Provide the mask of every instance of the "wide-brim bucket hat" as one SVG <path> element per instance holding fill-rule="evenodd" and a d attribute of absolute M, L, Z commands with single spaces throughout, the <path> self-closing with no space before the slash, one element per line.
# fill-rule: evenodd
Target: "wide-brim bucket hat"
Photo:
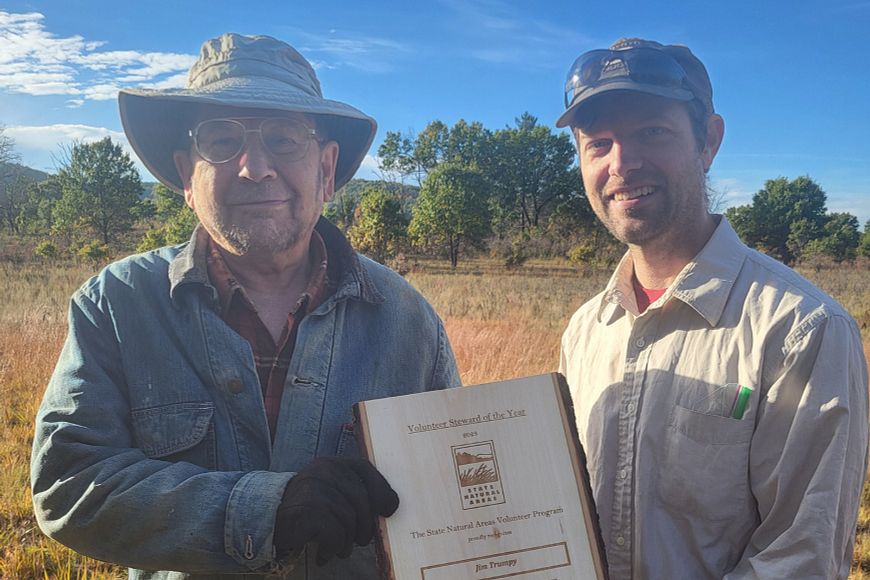
<path fill-rule="evenodd" d="M 184 184 L 175 167 L 174 151 L 188 148 L 188 132 L 198 108 L 207 105 L 303 113 L 316 116 L 318 128 L 325 129 L 328 139 L 336 141 L 340 147 L 335 174 L 336 191 L 350 180 L 359 167 L 370 147 L 377 130 L 376 121 L 357 109 L 344 103 L 323 98 L 319 82 L 311 65 L 301 54 L 288 44 L 268 36 L 245 36 L 229 33 L 204 42 L 199 57 L 190 69 L 186 88 L 170 90 L 120 90 L 119 95 L 120 116 L 128 141 L 147 169 L 161 182 L 175 191 L 183 192 Z"/>

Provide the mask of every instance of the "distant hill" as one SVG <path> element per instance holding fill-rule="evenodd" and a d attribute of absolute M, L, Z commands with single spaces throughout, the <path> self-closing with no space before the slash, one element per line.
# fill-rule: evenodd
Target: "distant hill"
<path fill-rule="evenodd" d="M 16 163 L 10 163 L 8 164 L 4 164 L 0 172 L 0 179 L 4 183 L 12 183 L 20 174 L 34 181 L 41 182 L 48 178 L 50 174 Z"/>
<path fill-rule="evenodd" d="M 23 175 L 37 182 L 41 182 L 48 178 L 51 174 L 16 163 L 6 164 L 10 171 L 0 170 L 0 182 L 5 183 L 14 181 L 18 175 Z M 350 198 L 356 200 L 367 185 L 380 183 L 374 180 L 352 179 L 340 190 Z M 408 199 L 416 199 L 420 188 L 405 183 L 401 188 L 401 197 Z M 143 182 L 142 199 L 154 199 L 154 189 L 159 183 L 155 181 Z M 398 190 L 400 184 L 385 182 L 386 187 L 392 191 Z"/>
<path fill-rule="evenodd" d="M 385 182 L 373 180 L 357 179 L 351 179 L 340 191 L 353 198 L 358 198 L 364 188 L 369 185 L 374 184 L 384 184 L 389 191 L 398 191 L 401 187 L 401 197 L 416 199 L 420 189 L 417 186 L 406 184 L 401 185 L 393 182 Z"/>
<path fill-rule="evenodd" d="M 160 182 L 143 182 L 143 192 L 140 197 L 143 199 L 154 199 L 154 189 Z"/>
<path fill-rule="evenodd" d="M 12 183 L 20 174 L 36 182 L 42 182 L 51 176 L 51 174 L 16 163 L 0 164 L 0 183 Z M 140 196 L 143 199 L 154 199 L 153 188 L 159 184 L 156 182 L 143 182 L 143 190 Z"/>

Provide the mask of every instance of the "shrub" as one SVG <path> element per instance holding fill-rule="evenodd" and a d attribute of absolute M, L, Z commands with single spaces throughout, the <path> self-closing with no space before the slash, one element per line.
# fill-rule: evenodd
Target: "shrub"
<path fill-rule="evenodd" d="M 595 253 L 593 248 L 586 244 L 577 244 L 570 249 L 567 254 L 567 258 L 572 265 L 579 266 L 588 265 L 592 260 Z"/>
<path fill-rule="evenodd" d="M 165 232 L 163 228 L 158 229 L 152 229 L 147 231 L 137 246 L 136 251 L 139 252 L 145 252 L 162 247 L 167 244 Z"/>
<path fill-rule="evenodd" d="M 413 266 L 404 254 L 400 252 L 396 256 L 386 260 L 385 265 L 404 277 L 413 270 Z"/>
<path fill-rule="evenodd" d="M 92 241 L 82 246 L 77 252 L 77 256 L 90 261 L 97 262 L 107 257 L 109 253 L 108 246 L 97 241 Z"/>
<path fill-rule="evenodd" d="M 56 244 L 49 240 L 43 240 L 37 244 L 37 245 L 34 249 L 34 254 L 42 258 L 49 259 L 53 259 L 57 257 L 58 251 Z"/>

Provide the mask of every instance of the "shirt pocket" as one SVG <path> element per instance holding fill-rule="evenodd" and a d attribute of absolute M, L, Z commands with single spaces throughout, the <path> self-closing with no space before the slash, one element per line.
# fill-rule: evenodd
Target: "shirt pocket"
<path fill-rule="evenodd" d="M 749 499 L 748 479 L 749 448 L 754 430 L 754 422 L 745 418 L 740 420 L 715 414 L 706 414 L 680 406 L 674 406 L 666 431 L 662 460 L 658 468 L 658 493 L 662 501 L 677 513 L 685 512 L 703 520 L 717 521 L 734 519 L 738 510 L 746 509 Z"/>
<path fill-rule="evenodd" d="M 174 462 L 185 461 L 210 469 L 216 469 L 216 449 L 213 419 L 214 411 L 214 404 L 210 402 L 184 402 L 140 409 L 132 411 L 132 423 L 136 445 L 150 458 Z"/>

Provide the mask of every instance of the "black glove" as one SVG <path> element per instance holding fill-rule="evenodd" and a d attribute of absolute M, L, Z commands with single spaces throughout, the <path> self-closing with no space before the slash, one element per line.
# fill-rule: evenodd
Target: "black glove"
<path fill-rule="evenodd" d="M 322 565 L 335 555 L 344 558 L 349 556 L 355 544 L 364 546 L 370 542 L 374 534 L 377 515 L 389 516 L 395 512 L 399 503 L 398 496 L 381 474 L 366 459 L 343 457 L 326 457 L 316 459 L 292 478 L 286 487 L 277 512 L 274 541 L 279 558 L 284 558 L 294 550 L 299 550 L 307 543 L 317 543 L 317 564 Z"/>

